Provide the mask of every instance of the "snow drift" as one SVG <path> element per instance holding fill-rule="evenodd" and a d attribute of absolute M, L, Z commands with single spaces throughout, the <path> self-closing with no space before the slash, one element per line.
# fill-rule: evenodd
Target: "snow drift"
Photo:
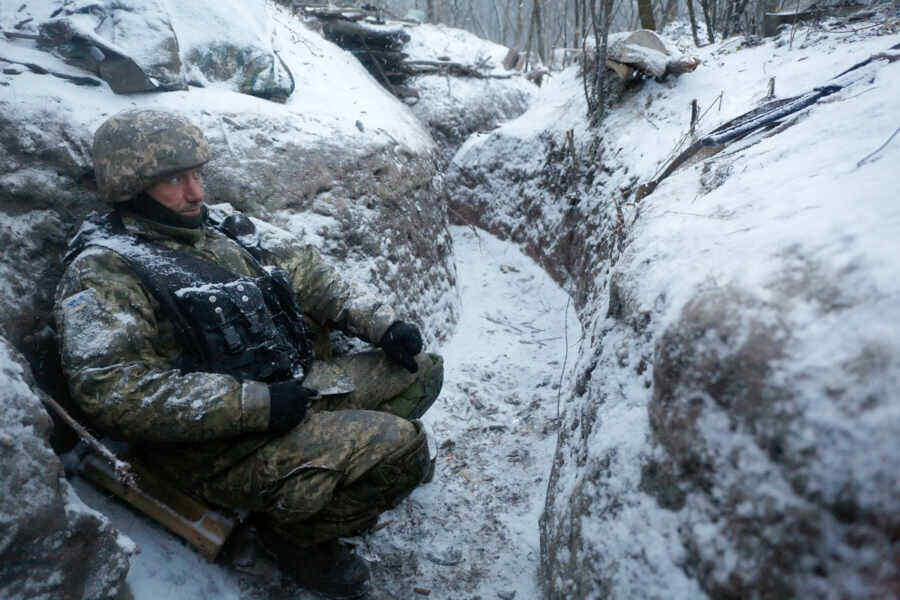
<path fill-rule="evenodd" d="M 584 331 L 574 395 L 567 400 L 541 525 L 542 577 L 547 597 L 886 597 L 896 592 L 900 576 L 896 561 L 900 405 L 894 392 L 900 379 L 900 273 L 895 171 L 900 145 L 894 143 L 871 155 L 898 126 L 900 66 L 886 58 L 875 61 L 866 76 L 772 129 L 748 136 L 720 151 L 698 155 L 640 200 L 637 185 L 652 180 L 686 142 L 690 100 L 697 98 L 706 115 L 699 128 L 709 130 L 765 101 L 768 77 L 776 76 L 781 97 L 808 92 L 861 60 L 898 44 L 898 34 L 874 28 L 852 38 L 811 30 L 801 31 L 791 47 L 786 34 L 757 47 L 741 49 L 739 38 L 702 50 L 703 66 L 675 81 L 649 82 L 629 90 L 598 131 L 586 128 L 579 78 L 568 71 L 537 99 L 532 110 L 488 135 L 471 138 L 454 159 L 448 181 L 454 190 L 453 212 L 520 243 L 574 294 Z"/>

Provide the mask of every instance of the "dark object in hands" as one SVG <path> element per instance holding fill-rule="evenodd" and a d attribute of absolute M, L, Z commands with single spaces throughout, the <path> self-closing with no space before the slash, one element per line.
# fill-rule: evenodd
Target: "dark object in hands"
<path fill-rule="evenodd" d="M 269 385 L 270 401 L 269 431 L 281 433 L 286 432 L 298 424 L 305 416 L 312 399 L 318 395 L 318 391 L 304 386 L 298 381 L 294 380 Z"/>
<path fill-rule="evenodd" d="M 401 365 L 411 373 L 416 373 L 419 367 L 413 358 L 422 351 L 423 345 L 421 334 L 415 325 L 399 321 L 392 324 L 381 339 L 379 345 L 391 360 Z"/>

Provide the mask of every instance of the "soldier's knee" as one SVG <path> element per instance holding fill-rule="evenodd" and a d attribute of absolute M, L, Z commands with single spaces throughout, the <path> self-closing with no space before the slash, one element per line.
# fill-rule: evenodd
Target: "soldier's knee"
<path fill-rule="evenodd" d="M 399 448 L 368 473 L 374 484 L 385 490 L 387 503 L 392 506 L 396 505 L 411 492 L 414 488 L 425 480 L 431 471 L 431 456 L 428 435 L 420 422 L 414 421 L 416 432 L 415 437 L 405 445 Z"/>
<path fill-rule="evenodd" d="M 444 372 L 442 357 L 436 354 L 421 354 L 416 358 L 419 368 L 415 379 L 404 391 L 380 405 L 379 409 L 410 420 L 421 418 L 432 405 L 442 389 Z"/>

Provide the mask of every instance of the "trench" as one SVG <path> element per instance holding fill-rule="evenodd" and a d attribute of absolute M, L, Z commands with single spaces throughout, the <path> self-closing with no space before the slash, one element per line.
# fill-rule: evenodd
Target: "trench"
<path fill-rule="evenodd" d="M 431 425 L 440 447 L 435 481 L 419 488 L 394 510 L 383 514 L 375 531 L 351 540 L 372 566 L 372 598 L 410 598 L 427 591 L 430 598 L 446 599 L 466 597 L 531 599 L 541 597 L 538 576 L 540 549 L 538 521 L 542 510 L 555 449 L 560 402 L 571 396 L 572 376 L 581 329 L 570 298 L 543 269 L 514 244 L 472 227 L 450 226 L 456 257 L 461 313 L 455 333 L 439 349 L 447 365 L 442 395 L 423 419 Z M 133 558 L 127 581 L 135 600 L 148 600 L 165 596 L 171 600 L 211 597 L 226 599 L 315 598 L 287 583 L 267 557 L 248 549 L 242 565 L 209 564 L 184 543 L 149 520 L 76 478 L 73 484 L 84 501 L 110 518 L 114 526 L 137 543 L 142 551 Z"/>

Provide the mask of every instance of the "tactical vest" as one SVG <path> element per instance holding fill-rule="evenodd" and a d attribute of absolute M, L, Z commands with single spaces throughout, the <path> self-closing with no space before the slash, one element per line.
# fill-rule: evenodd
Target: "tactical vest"
<path fill-rule="evenodd" d="M 219 265 L 139 237 L 126 230 L 119 214 L 114 212 L 102 216 L 92 215 L 72 242 L 65 260 L 70 261 L 87 246 L 99 246 L 114 252 L 126 261 L 172 322 L 185 350 L 174 366 L 185 372 L 203 371 L 229 374 L 240 380 L 254 380 L 270 383 L 294 378 L 302 379 L 312 360 L 310 340 L 300 309 L 286 273 L 281 268 L 264 266 L 226 229 L 219 229 L 237 243 L 248 263 L 258 274 L 252 277 L 237 274 Z"/>

